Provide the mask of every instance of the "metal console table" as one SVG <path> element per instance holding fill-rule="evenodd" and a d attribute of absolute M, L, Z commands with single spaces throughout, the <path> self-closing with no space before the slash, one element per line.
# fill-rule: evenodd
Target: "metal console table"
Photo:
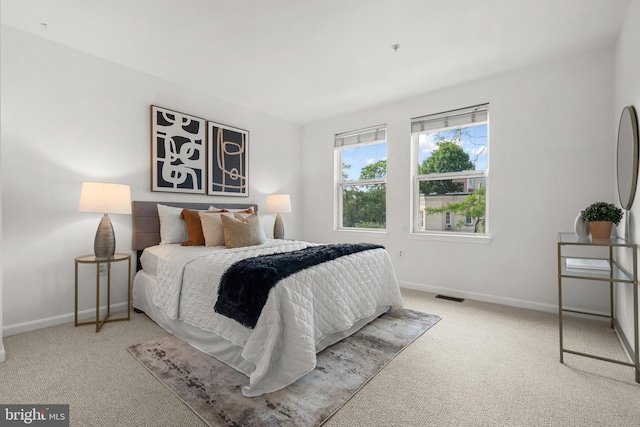
<path fill-rule="evenodd" d="M 559 324 L 560 362 L 564 364 L 564 353 L 568 353 L 632 367 L 635 367 L 635 380 L 640 383 L 640 374 L 638 328 L 638 291 L 637 246 L 621 238 L 616 238 L 592 240 L 591 238 L 579 238 L 573 233 L 558 233 L 557 251 L 558 273 L 558 300 Z M 569 312 L 610 318 L 610 328 L 615 329 L 616 320 L 614 313 L 614 283 L 630 284 L 633 288 L 634 333 L 634 346 L 633 363 L 625 361 L 617 360 L 567 349 L 563 344 L 563 313 Z M 578 279 L 608 282 L 610 290 L 610 315 L 565 309 L 563 305 L 562 293 L 563 279 Z M 604 271 L 584 269 L 568 269 L 566 265 L 567 254 L 562 250 L 577 246 L 601 247 L 608 252 L 608 257 L 600 259 L 608 260 L 610 267 L 610 271 Z M 625 270 L 618 260 L 618 251 L 631 251 L 632 272 Z"/>

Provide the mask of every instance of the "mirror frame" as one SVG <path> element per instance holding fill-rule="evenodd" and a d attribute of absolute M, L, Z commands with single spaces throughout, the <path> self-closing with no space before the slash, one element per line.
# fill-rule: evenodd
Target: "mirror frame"
<path fill-rule="evenodd" d="M 619 200 L 622 208 L 626 210 L 630 209 L 633 203 L 636 191 L 638 176 L 638 127 L 636 113 L 633 106 L 626 106 L 623 110 L 620 118 L 618 134 L 617 149 L 617 161 L 616 165 L 617 185 Z"/>

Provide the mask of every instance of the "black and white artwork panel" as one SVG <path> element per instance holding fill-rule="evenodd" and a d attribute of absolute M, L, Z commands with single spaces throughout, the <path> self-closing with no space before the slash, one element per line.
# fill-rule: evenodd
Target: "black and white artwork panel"
<path fill-rule="evenodd" d="M 209 195 L 240 196 L 248 196 L 248 182 L 249 158 L 248 154 L 249 132 L 247 131 L 209 121 L 208 126 L 208 181 L 207 190 Z"/>
<path fill-rule="evenodd" d="M 152 105 L 151 111 L 152 191 L 192 193 L 205 194 L 206 190 L 206 120 L 179 112 Z"/>

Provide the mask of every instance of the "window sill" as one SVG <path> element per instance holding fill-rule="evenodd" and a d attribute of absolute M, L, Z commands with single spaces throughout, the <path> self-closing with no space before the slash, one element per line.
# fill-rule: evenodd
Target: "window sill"
<path fill-rule="evenodd" d="M 345 234 L 358 235 L 367 234 L 376 235 L 376 237 L 386 237 L 388 234 L 387 230 L 362 229 L 347 229 L 344 228 L 340 229 L 334 229 L 333 232 L 336 233 Z"/>
<path fill-rule="evenodd" d="M 437 241 L 459 243 L 482 244 L 489 244 L 493 240 L 492 236 L 486 235 L 474 235 L 450 234 L 442 233 L 414 232 L 410 234 L 410 239 L 415 240 L 422 240 Z"/>

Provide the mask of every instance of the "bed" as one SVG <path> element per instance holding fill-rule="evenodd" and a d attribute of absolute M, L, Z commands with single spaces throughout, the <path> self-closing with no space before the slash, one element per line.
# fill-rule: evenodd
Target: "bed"
<path fill-rule="evenodd" d="M 252 325 L 217 311 L 224 289 L 236 290 L 239 285 L 227 283 L 232 268 L 246 262 L 323 250 L 337 245 L 320 245 L 304 241 L 267 239 L 260 225 L 260 243 L 227 248 L 234 235 L 227 233 L 227 241 L 220 245 L 210 226 L 212 216 L 226 225 L 231 223 L 228 216 L 241 221 L 259 220 L 257 204 L 187 203 L 133 201 L 132 206 L 132 248 L 138 253 L 138 270 L 134 279 L 132 298 L 134 308 L 145 313 L 163 328 L 198 349 L 220 360 L 248 377 L 250 383 L 241 390 L 245 396 L 252 397 L 284 388 L 315 368 L 316 353 L 348 336 L 387 311 L 390 307 L 403 305 L 396 277 L 388 253 L 381 247 L 366 248 L 313 265 L 282 278 L 268 291 L 261 311 Z M 183 246 L 175 241 L 176 221 L 174 216 L 183 209 L 189 213 L 198 212 L 206 238 L 206 245 L 198 244 Z M 188 227 L 194 223 L 186 215 L 182 227 Z M 168 217 L 175 230 L 167 229 Z M 187 241 L 191 241 L 191 234 L 187 233 Z"/>

